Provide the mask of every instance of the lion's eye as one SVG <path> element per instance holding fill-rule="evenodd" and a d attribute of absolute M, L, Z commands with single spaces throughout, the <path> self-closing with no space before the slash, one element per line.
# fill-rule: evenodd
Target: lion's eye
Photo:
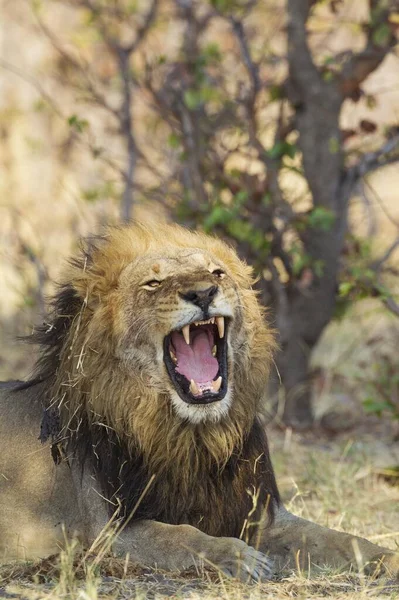
<path fill-rule="evenodd" d="M 152 290 L 156 288 L 161 285 L 161 282 L 157 280 L 153 279 L 155 280 L 151 280 L 143 284 L 142 287 L 149 290 Z"/>
<path fill-rule="evenodd" d="M 216 276 L 221 279 L 225 277 L 225 272 L 221 269 L 216 269 L 212 271 L 212 274 Z"/>

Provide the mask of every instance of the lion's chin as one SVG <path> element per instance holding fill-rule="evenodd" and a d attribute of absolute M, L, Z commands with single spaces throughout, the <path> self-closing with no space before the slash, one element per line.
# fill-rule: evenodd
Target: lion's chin
<path fill-rule="evenodd" d="M 183 401 L 174 389 L 171 393 L 171 399 L 173 408 L 178 416 L 183 420 L 195 425 L 206 422 L 217 423 L 227 416 L 231 405 L 232 400 L 231 393 L 228 391 L 222 400 L 216 402 L 205 404 L 190 404 Z"/>

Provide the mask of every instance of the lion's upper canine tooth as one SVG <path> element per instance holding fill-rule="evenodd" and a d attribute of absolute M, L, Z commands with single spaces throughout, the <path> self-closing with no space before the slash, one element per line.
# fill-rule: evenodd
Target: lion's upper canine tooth
<path fill-rule="evenodd" d="M 212 382 L 212 391 L 214 392 L 218 392 L 220 389 L 222 382 L 222 377 L 220 376 L 219 375 L 218 379 Z"/>
<path fill-rule="evenodd" d="M 184 338 L 187 345 L 190 345 L 190 325 L 185 325 L 182 329 L 182 333 Z"/>
<path fill-rule="evenodd" d="M 225 325 L 224 321 L 224 317 L 216 317 L 216 320 L 218 329 L 219 337 L 222 338 L 224 337 Z"/>
<path fill-rule="evenodd" d="M 191 379 L 190 384 L 189 390 L 193 395 L 197 395 L 201 393 L 201 391 L 196 383 L 193 379 Z"/>

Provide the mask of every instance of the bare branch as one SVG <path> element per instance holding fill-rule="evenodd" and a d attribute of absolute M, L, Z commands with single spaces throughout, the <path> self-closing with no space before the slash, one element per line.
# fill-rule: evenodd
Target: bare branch
<path fill-rule="evenodd" d="M 91 70 L 89 69 L 87 64 L 82 64 L 70 53 L 65 50 L 59 42 L 58 38 L 44 22 L 37 13 L 37 11 L 35 11 L 36 20 L 40 29 L 60 56 L 71 66 L 77 71 L 84 81 L 87 90 L 98 105 L 99 106 L 104 108 L 112 114 L 117 117 L 117 112 L 115 108 L 109 104 L 108 100 L 105 95 L 101 93 L 91 76 Z"/>
<path fill-rule="evenodd" d="M 349 185 L 349 194 L 351 194 L 358 180 L 362 178 L 366 175 L 380 168 L 399 161 L 399 134 L 394 136 L 374 152 L 366 153 L 357 164 L 347 170 L 345 178 L 347 185 Z"/>
<path fill-rule="evenodd" d="M 355 168 L 357 171 L 359 177 L 363 177 L 365 175 L 382 167 L 399 161 L 399 134 L 394 136 L 389 140 L 380 148 L 374 152 L 371 152 L 364 155 L 361 160 Z"/>
<path fill-rule="evenodd" d="M 61 111 L 59 107 L 55 102 L 53 98 L 49 95 L 42 85 L 35 79 L 20 69 L 16 66 L 1 58 L 0 59 L 0 67 L 14 74 L 18 77 L 26 82 L 34 88 L 40 95 L 42 99 L 53 111 L 56 115 L 62 119 L 65 118 Z"/>
<path fill-rule="evenodd" d="M 396 239 L 385 252 L 380 258 L 373 262 L 370 266 L 370 268 L 376 271 L 379 271 L 386 261 L 391 257 L 394 252 L 399 246 L 399 235 Z"/>
<path fill-rule="evenodd" d="M 389 15 L 395 11 L 394 1 L 390 0 L 378 3 L 374 0 L 369 0 L 370 21 L 367 27 L 367 38 L 366 43 L 362 51 L 355 53 L 351 52 L 347 54 L 348 58 L 340 74 L 340 91 L 344 97 L 358 97 L 358 90 L 361 83 L 381 64 L 385 57 L 393 48 L 396 42 L 396 38 L 394 33 L 394 29 L 389 27 Z M 378 36 L 383 27 L 383 35 L 381 41 Z"/>
<path fill-rule="evenodd" d="M 120 130 L 126 142 L 127 150 L 127 166 L 125 176 L 125 186 L 122 199 L 121 210 L 122 220 L 127 221 L 131 216 L 133 201 L 133 183 L 137 159 L 137 153 L 136 142 L 133 134 L 132 125 L 131 103 L 132 101 L 130 68 L 129 63 L 130 53 L 118 47 L 118 58 L 119 68 L 123 85 L 123 97 L 120 112 Z"/>
<path fill-rule="evenodd" d="M 397 302 L 391 297 L 390 297 L 383 299 L 383 302 L 387 309 L 389 310 L 394 314 L 399 317 L 399 306 Z"/>
<path fill-rule="evenodd" d="M 154 21 L 156 17 L 159 5 L 159 0 L 152 0 L 150 7 L 145 17 L 142 25 L 137 30 L 135 39 L 128 45 L 124 48 L 126 52 L 131 53 L 135 52 L 146 36 Z"/>
<path fill-rule="evenodd" d="M 367 178 L 363 179 L 363 185 L 369 189 L 374 196 L 382 211 L 388 220 L 399 230 L 399 220 L 394 217 L 388 209 L 385 204 L 383 200 Z"/>
<path fill-rule="evenodd" d="M 260 89 L 259 65 L 253 61 L 244 29 L 242 21 L 231 17 L 230 20 L 233 31 L 239 43 L 240 48 L 243 61 L 250 77 L 252 86 L 252 101 L 254 101 L 256 96 Z"/>

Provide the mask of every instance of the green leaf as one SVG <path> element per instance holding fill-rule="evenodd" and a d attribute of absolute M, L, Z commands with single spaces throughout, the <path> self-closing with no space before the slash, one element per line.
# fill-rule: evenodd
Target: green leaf
<path fill-rule="evenodd" d="M 241 207 L 248 199 L 248 191 L 244 190 L 241 190 L 234 195 L 234 201 L 237 206 Z"/>
<path fill-rule="evenodd" d="M 231 214 L 230 210 L 226 207 L 218 204 L 212 208 L 210 212 L 204 220 L 203 225 L 206 232 L 212 231 L 214 227 L 220 224 L 224 224 L 231 218 Z"/>
<path fill-rule="evenodd" d="M 221 12 L 224 12 L 231 8 L 233 3 L 232 0 L 211 0 L 211 5 Z"/>
<path fill-rule="evenodd" d="M 273 160 L 279 159 L 285 155 L 289 156 L 290 158 L 294 158 L 297 151 L 297 147 L 295 145 L 283 140 L 277 142 L 274 146 L 267 151 L 267 155 Z"/>
<path fill-rule="evenodd" d="M 68 118 L 68 123 L 70 127 L 74 129 L 78 132 L 81 133 L 89 126 L 89 122 L 85 119 L 80 119 L 75 113 Z"/>
<path fill-rule="evenodd" d="M 270 205 L 272 200 L 270 192 L 267 192 L 262 198 L 262 203 L 264 206 L 268 206 Z"/>
<path fill-rule="evenodd" d="M 176 149 L 180 147 L 181 141 L 179 137 L 179 136 L 174 133 L 171 133 L 168 137 L 168 144 L 172 149 Z"/>
<path fill-rule="evenodd" d="M 387 410 L 392 410 L 392 405 L 385 401 L 381 401 L 377 400 L 372 397 L 369 397 L 363 401 L 363 405 L 365 412 L 378 415 L 376 416 L 382 416 L 382 413 Z"/>
<path fill-rule="evenodd" d="M 333 81 L 334 77 L 334 72 L 330 70 L 324 70 L 322 74 L 322 77 L 324 81 L 328 83 L 329 82 Z"/>
<path fill-rule="evenodd" d="M 207 61 L 211 61 L 216 62 L 220 61 L 222 56 L 220 48 L 218 44 L 213 42 L 211 42 L 204 47 L 203 51 L 203 55 L 206 57 Z"/>
<path fill-rule="evenodd" d="M 190 110 L 194 110 L 197 109 L 202 102 L 202 98 L 200 92 L 196 90 L 192 89 L 189 89 L 184 92 L 184 101 L 186 105 Z"/>
<path fill-rule="evenodd" d="M 331 210 L 321 206 L 320 207 L 316 207 L 308 214 L 307 218 L 307 222 L 310 227 L 314 229 L 318 229 L 326 232 L 331 230 L 335 222 L 335 214 Z"/>
<path fill-rule="evenodd" d="M 269 89 L 269 98 L 271 102 L 279 100 L 284 97 L 284 95 L 282 87 L 278 85 L 272 85 Z"/>
<path fill-rule="evenodd" d="M 354 283 L 352 282 L 341 282 L 339 286 L 339 297 L 342 298 L 346 298 L 352 290 L 354 287 Z"/>
<path fill-rule="evenodd" d="M 391 29 L 387 23 L 381 23 L 376 29 L 373 33 L 372 38 L 375 45 L 380 46 L 386 46 L 389 42 L 391 38 Z"/>

